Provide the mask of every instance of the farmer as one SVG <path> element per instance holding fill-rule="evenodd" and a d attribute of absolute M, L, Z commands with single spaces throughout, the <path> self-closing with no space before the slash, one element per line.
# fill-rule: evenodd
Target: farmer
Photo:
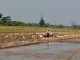
<path fill-rule="evenodd" d="M 49 28 L 46 33 L 46 37 L 51 37 L 53 35 L 51 31 L 50 30 Z"/>

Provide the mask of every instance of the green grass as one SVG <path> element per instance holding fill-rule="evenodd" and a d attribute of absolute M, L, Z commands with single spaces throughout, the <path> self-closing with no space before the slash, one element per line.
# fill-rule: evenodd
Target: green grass
<path fill-rule="evenodd" d="M 35 27 L 23 26 L 0 26 L 0 33 L 5 32 L 3 33 L 11 32 L 9 33 L 20 32 L 25 32 L 23 33 L 27 32 L 25 33 L 31 33 L 42 32 L 46 32 L 47 30 L 47 28 Z M 62 34 L 66 33 L 64 34 L 69 33 L 79 33 L 80 31 L 80 29 L 69 29 L 57 28 L 51 28 L 52 33 L 53 32 L 60 33 L 64 33 Z"/>
<path fill-rule="evenodd" d="M 46 30 L 45 28 L 36 27 L 32 27 L 26 26 L 28 27 L 24 26 L 0 26 L 0 32 L 25 32 L 29 33 L 30 32 L 42 32 Z"/>

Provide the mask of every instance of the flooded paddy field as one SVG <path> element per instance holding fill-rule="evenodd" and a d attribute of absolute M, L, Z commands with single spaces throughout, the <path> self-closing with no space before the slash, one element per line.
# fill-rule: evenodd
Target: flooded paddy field
<path fill-rule="evenodd" d="M 68 30 L 64 29 L 53 29 L 52 31 L 55 36 L 49 38 L 48 36 L 48 38 L 40 37 L 45 33 L 46 29 L 44 28 L 39 28 L 39 30 L 36 26 L 35 28 L 31 27 L 1 27 L 0 30 L 0 60 L 80 60 L 79 56 L 80 58 L 80 32 L 79 30 L 67 29 Z M 31 44 L 29 45 L 27 47 L 27 44 Z M 35 44 L 35 46 L 34 44 L 33 46 L 34 42 Z M 40 43 L 38 44 L 36 44 L 36 43 Z M 17 47 L 20 46 L 22 47 Z M 6 48 L 9 47 L 11 48 Z M 24 45 L 26 46 L 23 46 Z M 13 48 L 14 47 L 16 48 Z"/>
<path fill-rule="evenodd" d="M 80 43 L 72 43 L 58 42 L 55 42 L 51 43 L 46 43 L 34 45 L 26 46 L 19 47 L 6 49 L 1 49 L 0 52 L 0 60 L 79 60 L 80 58 Z"/>

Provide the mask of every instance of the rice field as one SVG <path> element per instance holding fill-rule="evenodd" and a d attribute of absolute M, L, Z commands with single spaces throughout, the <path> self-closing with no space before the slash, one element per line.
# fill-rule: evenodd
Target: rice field
<path fill-rule="evenodd" d="M 50 28 L 53 34 L 57 36 L 55 37 L 56 36 L 45 38 L 40 36 L 42 35 L 46 32 L 48 28 L 35 27 L 25 26 L 0 26 L 0 48 L 4 48 L 8 47 L 19 46 L 31 44 L 41 43 L 48 42 L 60 41 L 64 39 L 65 40 L 66 39 L 80 37 L 80 30 L 78 29 L 69 29 L 55 28 Z"/>
<path fill-rule="evenodd" d="M 3 33 L 1 32 L 6 33 L 12 33 L 19 32 L 17 33 L 22 32 L 31 33 L 42 32 L 46 32 L 48 28 L 35 27 L 25 26 L 0 26 L 0 33 Z M 73 29 L 67 28 L 69 29 L 61 28 L 50 28 L 52 32 L 56 33 L 54 32 L 63 33 L 80 33 L 80 29 Z"/>

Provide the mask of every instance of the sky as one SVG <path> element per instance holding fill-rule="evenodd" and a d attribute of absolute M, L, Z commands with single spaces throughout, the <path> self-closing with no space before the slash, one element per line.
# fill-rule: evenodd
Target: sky
<path fill-rule="evenodd" d="M 0 0 L 0 13 L 1 13 L 5 16 L 12 16 L 10 17 L 14 20 L 22 21 L 28 23 L 28 22 L 35 23 L 35 22 L 38 23 L 39 22 L 42 15 L 43 15 L 43 17 L 46 23 L 56 24 L 71 25 L 74 21 L 74 25 L 75 24 L 79 25 L 80 23 L 80 0 Z"/>

